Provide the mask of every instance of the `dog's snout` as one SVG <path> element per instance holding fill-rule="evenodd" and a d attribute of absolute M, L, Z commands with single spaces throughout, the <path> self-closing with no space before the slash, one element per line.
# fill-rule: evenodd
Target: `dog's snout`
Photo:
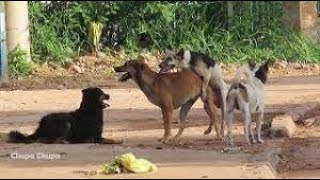
<path fill-rule="evenodd" d="M 113 67 L 113 69 L 116 73 L 117 72 L 119 71 L 119 67 Z"/>
<path fill-rule="evenodd" d="M 125 66 L 117 66 L 113 68 L 115 72 L 124 72 L 125 70 Z"/>
<path fill-rule="evenodd" d="M 159 65 L 159 68 L 164 68 L 165 66 L 165 62 L 161 62 Z"/>

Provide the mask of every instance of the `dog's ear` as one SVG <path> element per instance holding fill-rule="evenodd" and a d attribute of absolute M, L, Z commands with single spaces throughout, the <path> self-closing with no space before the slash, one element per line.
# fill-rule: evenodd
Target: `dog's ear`
<path fill-rule="evenodd" d="M 137 60 L 142 61 L 140 62 L 144 62 L 143 63 L 148 65 L 148 62 L 146 58 L 141 55 L 140 54 L 137 58 Z"/>
<path fill-rule="evenodd" d="M 84 89 L 82 89 L 82 94 L 84 95 L 85 94 L 89 94 L 87 93 L 91 90 L 88 88 Z"/>
<path fill-rule="evenodd" d="M 255 76 L 259 79 L 261 80 L 261 82 L 265 84 L 267 80 L 268 77 L 269 67 L 271 61 L 267 61 L 267 62 L 260 66 L 258 70 L 255 72 Z"/>
<path fill-rule="evenodd" d="M 144 59 L 143 62 L 144 64 L 148 65 L 149 63 L 147 59 Z"/>
<path fill-rule="evenodd" d="M 142 77 L 141 76 L 143 71 L 145 67 L 146 66 L 147 66 L 145 62 L 143 62 L 146 60 L 144 60 L 142 61 L 141 61 L 135 64 L 134 69 L 135 69 L 135 73 L 134 73 L 136 78 Z"/>
<path fill-rule="evenodd" d="M 181 57 L 183 57 L 185 49 L 184 51 L 184 48 L 181 48 L 176 54 L 176 56 Z"/>
<path fill-rule="evenodd" d="M 269 68 L 269 66 L 273 64 L 273 62 L 269 60 L 263 64 L 260 68 L 262 70 L 266 72 L 268 72 Z"/>
<path fill-rule="evenodd" d="M 256 61 L 254 60 L 249 60 L 248 63 L 250 70 L 253 70 L 256 66 Z"/>
<path fill-rule="evenodd" d="M 145 59 L 144 56 L 140 55 L 137 57 L 137 60 L 144 60 Z"/>
<path fill-rule="evenodd" d="M 273 60 L 268 60 L 265 64 L 269 67 L 274 65 L 275 63 L 275 61 Z"/>

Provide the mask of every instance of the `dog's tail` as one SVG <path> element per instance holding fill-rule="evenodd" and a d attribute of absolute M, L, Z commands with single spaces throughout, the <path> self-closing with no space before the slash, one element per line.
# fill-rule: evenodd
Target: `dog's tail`
<path fill-rule="evenodd" d="M 123 144 L 124 141 L 123 140 L 119 140 L 108 138 L 104 138 L 103 141 L 104 144 Z"/>
<path fill-rule="evenodd" d="M 8 136 L 7 142 L 10 143 L 32 143 L 36 141 L 36 136 L 34 134 L 27 136 L 18 131 L 11 131 L 8 135 Z"/>
<path fill-rule="evenodd" d="M 240 90 L 244 88 L 245 88 L 243 84 L 240 82 L 236 82 L 231 85 L 227 94 L 227 101 L 231 101 L 229 100 L 234 99 L 237 94 L 239 94 Z"/>

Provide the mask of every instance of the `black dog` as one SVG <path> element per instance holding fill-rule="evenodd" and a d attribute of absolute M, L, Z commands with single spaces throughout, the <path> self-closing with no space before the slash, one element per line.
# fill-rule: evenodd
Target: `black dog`
<path fill-rule="evenodd" d="M 61 113 L 53 113 L 45 116 L 40 120 L 39 126 L 36 130 L 32 135 L 26 136 L 21 133 L 17 131 L 11 131 L 8 136 L 8 142 L 15 143 L 32 143 L 36 142 L 47 143 L 66 143 L 64 142 L 73 143 L 100 143 L 113 144 L 118 142 L 109 139 L 109 140 L 102 138 L 103 124 L 103 109 L 110 106 L 103 101 L 107 100 L 111 97 L 109 95 L 104 93 L 101 89 L 97 88 L 88 88 L 82 90 L 82 101 L 80 105 L 80 108 L 75 111 L 71 112 Z"/>

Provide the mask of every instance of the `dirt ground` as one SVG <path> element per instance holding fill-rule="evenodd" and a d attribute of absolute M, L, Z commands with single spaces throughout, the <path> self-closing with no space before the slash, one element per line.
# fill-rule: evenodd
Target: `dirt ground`
<path fill-rule="evenodd" d="M 102 145 L 84 144 L 78 145 L 10 144 L 0 141 L 0 178 L 7 178 L 276 178 L 310 178 L 319 177 L 320 159 L 320 127 L 316 126 L 308 127 L 299 127 L 292 139 L 281 138 L 273 139 L 267 138 L 265 144 L 248 146 L 244 143 L 242 124 L 238 121 L 234 128 L 237 144 L 241 148 L 234 152 L 224 152 L 226 145 L 215 138 L 215 132 L 209 135 L 202 135 L 208 124 L 208 118 L 203 109 L 201 101 L 196 103 L 188 116 L 188 126 L 183 135 L 183 145 L 175 147 L 158 143 L 156 139 L 162 136 L 163 130 L 160 110 L 149 102 L 139 89 L 132 83 L 119 84 L 114 80 L 101 87 L 111 95 L 110 108 L 105 111 L 105 121 L 104 136 L 125 140 L 124 145 Z M 40 117 L 49 112 L 76 110 L 80 101 L 81 94 L 80 89 L 72 89 L 46 90 L 30 90 L 0 91 L 0 132 L 5 133 L 15 129 L 19 130 L 25 133 L 32 133 L 36 127 Z M 267 93 L 266 100 L 266 122 L 278 114 L 282 114 L 299 107 L 310 107 L 320 102 L 320 76 L 311 76 L 309 77 L 285 77 L 271 78 L 266 88 Z M 110 176 L 101 175 L 97 176 L 88 176 L 88 172 L 96 170 L 99 166 L 110 161 L 114 156 L 128 152 L 133 152 L 140 157 L 144 157 L 157 164 L 159 168 L 158 172 L 151 174 L 137 175 L 129 174 Z M 24 159 L 28 154 L 44 154 L 41 159 Z M 15 153 L 22 155 L 17 160 L 14 156 Z M 174 123 L 174 132 L 177 132 L 177 123 Z"/>
<path fill-rule="evenodd" d="M 32 64 L 32 72 L 30 76 L 26 78 L 11 79 L 9 82 L 0 83 L 0 89 L 5 90 L 24 90 L 47 89 L 80 89 L 83 87 L 92 86 L 96 86 L 108 88 L 117 88 L 132 87 L 133 83 L 118 83 L 117 80 L 118 75 L 115 74 L 112 67 L 122 64 L 129 59 L 132 59 L 122 52 L 110 55 L 102 55 L 98 58 L 89 55 L 77 57 L 69 60 L 63 64 L 59 65 L 51 62 L 47 62 L 43 64 Z M 279 60 L 274 63 L 273 67 L 270 71 L 270 77 L 282 77 L 315 76 L 320 76 L 320 64 L 309 64 L 281 61 Z M 142 53 L 141 54 L 147 61 L 149 66 L 156 71 L 159 70 L 158 65 L 160 62 L 160 54 Z M 222 67 L 225 80 L 233 79 L 236 68 L 242 64 L 222 64 Z"/>

